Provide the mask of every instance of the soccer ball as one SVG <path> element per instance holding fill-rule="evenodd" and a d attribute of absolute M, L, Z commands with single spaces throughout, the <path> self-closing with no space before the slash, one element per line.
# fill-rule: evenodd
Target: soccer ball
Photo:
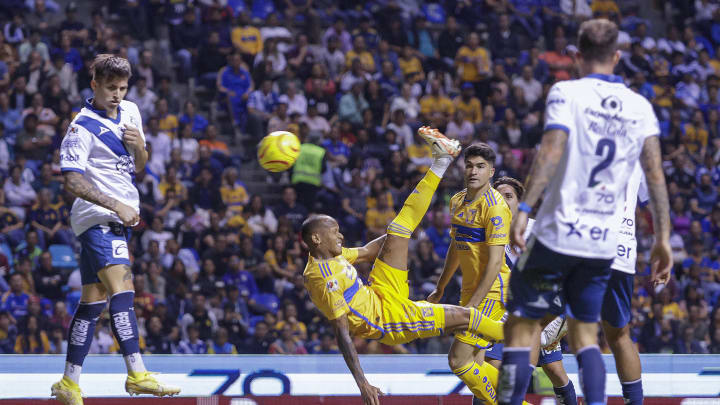
<path fill-rule="evenodd" d="M 262 139 L 259 145 L 257 157 L 260 164 L 263 168 L 271 172 L 280 172 L 289 169 L 295 162 L 300 152 L 300 141 L 296 135 L 287 131 L 276 131 L 269 134 Z"/>

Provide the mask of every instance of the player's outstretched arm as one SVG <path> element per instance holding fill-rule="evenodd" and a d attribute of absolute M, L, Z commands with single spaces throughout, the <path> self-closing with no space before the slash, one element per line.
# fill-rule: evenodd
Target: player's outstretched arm
<path fill-rule="evenodd" d="M 640 160 L 646 179 L 650 200 L 649 205 L 652 212 L 655 235 L 655 242 L 651 251 L 651 261 L 652 279 L 656 284 L 668 282 L 672 264 L 669 240 L 670 232 L 669 201 L 662 164 L 659 136 L 652 136 L 645 139 Z"/>
<path fill-rule="evenodd" d="M 350 371 L 354 378 L 359 388 L 365 405 L 380 405 L 379 396 L 384 394 L 376 387 L 370 385 L 365 376 L 359 361 L 359 358 L 351 337 L 349 330 L 347 315 L 343 315 L 333 320 L 330 320 L 337 338 L 338 346 Z"/>
<path fill-rule="evenodd" d="M 360 263 L 367 262 L 373 262 L 378 256 L 379 252 L 382 247 L 386 237 L 386 234 L 371 241 L 362 247 L 358 248 L 358 256 L 356 262 Z"/>
<path fill-rule="evenodd" d="M 438 280 L 435 290 L 428 296 L 427 301 L 433 303 L 439 303 L 443 296 L 445 288 L 457 270 L 460 262 L 455 246 L 455 242 L 452 241 L 448 249 L 442 272 Z"/>
<path fill-rule="evenodd" d="M 533 207 L 539 199 L 543 191 L 555 174 L 559 163 L 563 155 L 567 141 L 568 133 L 560 129 L 552 129 L 544 133 L 538 153 L 534 160 L 525 184 L 526 189 L 521 204 L 525 204 L 529 207 Z M 513 220 L 510 233 L 511 242 L 513 246 L 517 246 L 524 250 L 525 245 L 524 234 L 527 225 L 528 213 L 520 210 Z"/>
<path fill-rule="evenodd" d="M 68 171 L 63 174 L 65 181 L 65 189 L 75 196 L 115 212 L 120 218 L 126 226 L 134 226 L 139 220 L 139 215 L 132 207 L 128 206 L 117 200 L 103 193 L 96 187 L 87 181 L 81 173 L 73 171 Z"/>
<path fill-rule="evenodd" d="M 471 298 L 467 303 L 466 306 L 470 308 L 475 308 L 479 306 L 482 301 L 487 295 L 500 272 L 505 256 L 505 245 L 492 245 L 488 247 L 488 264 L 476 289 Z"/>

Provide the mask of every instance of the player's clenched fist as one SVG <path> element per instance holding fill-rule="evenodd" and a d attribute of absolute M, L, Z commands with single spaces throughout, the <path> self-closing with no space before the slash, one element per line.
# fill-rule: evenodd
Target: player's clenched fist
<path fill-rule="evenodd" d="M 136 226 L 140 219 L 138 212 L 133 208 L 129 206 L 119 202 L 115 210 L 116 213 L 125 226 Z"/>
<path fill-rule="evenodd" d="M 123 133 L 123 141 L 128 148 L 134 151 L 139 151 L 144 149 L 145 145 L 142 137 L 141 137 L 139 129 L 131 125 L 126 124 Z"/>

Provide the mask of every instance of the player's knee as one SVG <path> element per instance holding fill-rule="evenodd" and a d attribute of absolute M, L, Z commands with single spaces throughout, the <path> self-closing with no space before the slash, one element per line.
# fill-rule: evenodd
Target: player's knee
<path fill-rule="evenodd" d="M 451 370 L 455 370 L 460 368 L 466 365 L 472 361 L 472 358 L 468 358 L 455 352 L 451 350 L 448 354 L 448 364 Z"/>
<path fill-rule="evenodd" d="M 624 346 L 628 344 L 632 344 L 632 341 L 630 337 L 629 328 L 626 327 L 622 328 L 617 328 L 604 324 L 604 331 L 607 341 L 609 345 L 613 351 Z"/>

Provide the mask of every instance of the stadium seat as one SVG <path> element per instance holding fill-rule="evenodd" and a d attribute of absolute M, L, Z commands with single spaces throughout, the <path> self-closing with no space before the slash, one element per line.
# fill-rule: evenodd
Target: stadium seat
<path fill-rule="evenodd" d="M 9 245 L 5 243 L 1 243 L 3 244 L 0 244 L 0 252 L 6 256 L 9 264 L 10 270 L 14 269 L 13 268 L 13 256 L 12 251 Z"/>
<path fill-rule="evenodd" d="M 279 300 L 277 296 L 273 294 L 267 293 L 259 293 L 261 294 L 256 294 L 251 297 L 258 304 L 262 306 L 271 312 L 276 313 L 279 307 Z"/>
<path fill-rule="evenodd" d="M 58 268 L 77 268 L 79 264 L 78 263 L 75 257 L 75 253 L 69 245 L 49 245 L 49 251 L 52 257 L 52 266 Z"/>

